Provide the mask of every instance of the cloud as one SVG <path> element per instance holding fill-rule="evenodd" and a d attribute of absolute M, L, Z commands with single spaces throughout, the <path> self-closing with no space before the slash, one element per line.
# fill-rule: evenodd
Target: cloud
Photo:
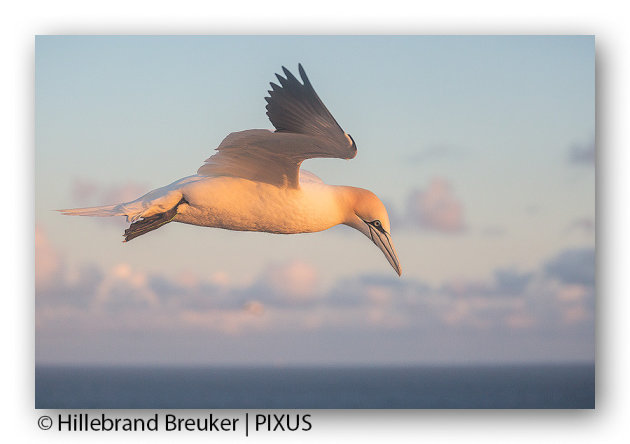
<path fill-rule="evenodd" d="M 58 265 L 54 284 L 38 288 L 37 310 L 50 307 L 85 310 L 84 316 L 113 317 L 135 313 L 149 325 L 153 316 L 157 326 L 167 323 L 174 328 L 181 322 L 199 325 L 199 319 L 214 319 L 224 315 L 238 323 L 234 326 L 229 322 L 214 322 L 203 328 L 233 333 L 247 328 L 247 322 L 241 324 L 243 314 L 283 319 L 278 325 L 298 327 L 317 318 L 316 325 L 361 325 L 365 322 L 370 325 L 409 326 L 419 322 L 426 326 L 442 324 L 476 327 L 524 322 L 520 325 L 546 321 L 544 316 L 532 321 L 532 314 L 542 310 L 548 317 L 560 307 L 550 302 L 555 300 L 560 304 L 586 303 L 593 296 L 592 277 L 585 268 L 594 267 L 587 250 L 568 250 L 559 254 L 538 271 L 522 272 L 511 269 L 497 269 L 492 279 L 482 280 L 453 279 L 435 287 L 413 279 L 402 280 L 394 277 L 364 276 L 342 280 L 329 289 L 322 289 L 318 282 L 317 272 L 311 265 L 298 261 L 273 266 L 264 271 L 259 279 L 245 287 L 231 287 L 222 280 L 217 283 L 211 279 L 169 278 L 140 271 L 125 263 L 121 263 L 104 272 L 87 267 L 73 273 Z M 540 299 L 541 294 L 551 295 L 546 299 Z"/>
<path fill-rule="evenodd" d="M 588 289 L 586 286 L 574 284 L 570 284 L 562 287 L 557 291 L 557 297 L 559 301 L 566 302 L 578 302 L 583 300 L 588 294 Z"/>
<path fill-rule="evenodd" d="M 318 278 L 316 269 L 312 266 L 302 261 L 296 261 L 285 264 L 269 266 L 265 273 L 263 282 L 274 292 L 281 295 L 286 299 L 293 301 L 302 301 L 311 299 L 318 296 Z"/>
<path fill-rule="evenodd" d="M 460 200 L 454 194 L 451 186 L 448 181 L 442 178 L 435 178 L 430 183 L 426 189 L 412 191 L 407 201 L 407 211 L 408 219 L 412 224 L 426 229 L 449 233 L 462 231 L 465 227 L 464 214 L 464 210 Z"/>
<path fill-rule="evenodd" d="M 41 227 L 36 227 L 35 232 L 35 282 L 37 287 L 40 288 L 50 285 L 56 277 L 61 265 L 59 255 L 52 246 L 44 231 Z"/>
<path fill-rule="evenodd" d="M 107 272 L 95 291 L 93 302 L 97 310 L 104 310 L 110 312 L 121 312 L 133 309 L 145 309 L 155 306 L 159 303 L 157 294 L 148 284 L 148 277 L 146 273 L 135 270 L 128 264 L 120 263 Z"/>
<path fill-rule="evenodd" d="M 501 331 L 506 327 L 516 325 L 514 320 L 530 318 L 528 310 L 528 297 L 525 289 L 527 285 L 522 281 L 528 281 L 529 277 L 513 271 L 499 270 L 495 273 L 495 280 L 477 281 L 462 279 L 449 281 L 441 287 L 441 295 L 449 302 L 442 307 L 441 318 L 448 326 L 455 328 L 477 329 Z M 533 319 L 527 326 L 532 326 L 537 322 Z M 518 328 L 522 328 L 521 323 Z"/>
<path fill-rule="evenodd" d="M 579 284 L 594 287 L 595 279 L 595 249 L 590 248 L 576 248 L 563 251 L 545 264 L 544 269 L 547 275 L 560 281 L 566 284 Z"/>
<path fill-rule="evenodd" d="M 496 284 L 496 288 L 499 293 L 505 295 L 518 295 L 523 293 L 532 279 L 534 273 L 523 273 L 509 269 L 499 269 L 494 272 L 494 276 Z"/>
<path fill-rule="evenodd" d="M 572 248 L 561 252 L 544 264 L 543 269 L 544 275 L 552 281 L 549 285 L 551 289 L 549 296 L 555 302 L 554 308 L 560 313 L 560 323 L 567 325 L 578 325 L 593 322 L 595 305 L 595 248 Z"/>
<path fill-rule="evenodd" d="M 330 346 L 347 350 L 365 341 L 381 341 L 390 334 L 393 341 L 407 341 L 412 336 L 428 347 L 456 347 L 452 342 L 463 344 L 476 335 L 491 343 L 517 337 L 539 338 L 546 344 L 553 340 L 576 334 L 575 338 L 592 338 L 594 327 L 593 249 L 571 249 L 559 253 L 536 269 L 525 271 L 508 268 L 498 269 L 487 279 L 454 279 L 438 285 L 386 275 L 368 275 L 342 279 L 328 288 L 322 287 L 316 267 L 301 261 L 291 261 L 270 266 L 248 285 L 235 286 L 228 273 L 218 270 L 209 277 L 200 277 L 189 272 L 171 277 L 146 272 L 124 262 L 104 270 L 92 265 L 77 266 L 67 263 L 39 230 L 37 242 L 38 281 L 36 299 L 36 331 L 38 356 L 55 360 L 59 349 L 74 341 L 80 345 L 92 341 L 91 350 L 118 350 L 109 341 L 140 341 L 148 347 L 158 338 L 166 338 L 173 344 L 191 341 L 187 346 L 193 350 L 241 338 L 243 348 L 250 341 L 257 341 L 262 347 L 274 350 L 292 338 L 302 338 L 304 348 L 320 337 L 332 342 Z M 79 360 L 83 357 L 73 348 L 66 352 Z"/>
<path fill-rule="evenodd" d="M 596 155 L 595 141 L 591 141 L 593 142 L 583 145 L 573 145 L 569 150 L 568 159 L 571 164 L 592 166 L 595 163 Z"/>

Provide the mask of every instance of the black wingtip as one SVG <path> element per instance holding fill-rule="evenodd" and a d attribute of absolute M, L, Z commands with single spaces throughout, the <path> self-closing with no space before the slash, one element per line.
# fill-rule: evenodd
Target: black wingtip
<path fill-rule="evenodd" d="M 283 66 L 283 70 L 286 77 L 290 82 L 298 84 L 300 83 L 296 77 L 290 71 L 284 67 Z"/>
<path fill-rule="evenodd" d="M 354 152 L 354 153 L 351 158 L 353 158 L 356 156 L 357 152 L 357 146 L 354 140 L 350 134 L 347 134 L 351 141 L 351 148 Z"/>
<path fill-rule="evenodd" d="M 285 66 L 281 66 L 282 71 L 285 73 L 285 77 L 288 71 L 286 67 Z M 277 73 L 275 73 L 275 75 L 280 81 L 282 84 L 282 77 Z M 288 79 L 288 76 L 287 77 Z"/>
<path fill-rule="evenodd" d="M 301 63 L 299 63 L 298 66 L 298 70 L 304 84 L 310 84 L 310 82 Z"/>
<path fill-rule="evenodd" d="M 275 74 L 278 80 L 284 89 L 285 86 L 286 88 L 287 83 L 287 79 L 284 78 L 278 74 Z"/>

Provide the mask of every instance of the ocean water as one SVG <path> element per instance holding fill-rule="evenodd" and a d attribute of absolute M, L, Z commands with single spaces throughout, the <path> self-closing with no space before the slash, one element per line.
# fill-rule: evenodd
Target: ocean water
<path fill-rule="evenodd" d="M 593 409 L 595 401 L 595 368 L 593 364 L 565 365 L 367 367 L 247 367 L 170 368 L 164 367 L 74 367 L 40 366 L 36 367 L 35 408 L 58 409 L 344 409 L 437 409 L 448 408 L 487 409 L 518 408 Z"/>

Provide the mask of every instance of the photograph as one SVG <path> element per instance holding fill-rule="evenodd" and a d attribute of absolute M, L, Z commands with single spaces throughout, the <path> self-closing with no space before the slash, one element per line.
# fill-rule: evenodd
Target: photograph
<path fill-rule="evenodd" d="M 595 409 L 596 330 L 596 113 L 595 36 L 582 35 L 37 35 L 34 40 L 34 83 L 35 409 Z"/>

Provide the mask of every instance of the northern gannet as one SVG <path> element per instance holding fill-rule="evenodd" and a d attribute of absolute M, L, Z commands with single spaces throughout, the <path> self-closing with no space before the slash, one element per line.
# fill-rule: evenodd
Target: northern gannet
<path fill-rule="evenodd" d="M 96 207 L 60 210 L 64 215 L 101 216 L 126 216 L 131 225 L 124 233 L 124 243 L 173 221 L 195 225 L 233 230 L 291 234 L 323 231 L 336 225 L 345 224 L 360 231 L 377 245 L 397 273 L 401 276 L 401 267 L 390 236 L 390 222 L 385 206 L 373 192 L 356 187 L 328 185 L 315 175 L 299 168 L 303 161 L 312 158 L 334 158 L 351 159 L 356 156 L 357 148 L 353 138 L 342 129 L 317 95 L 301 64 L 298 67 L 302 83 L 286 68 L 282 67 L 285 77 L 275 74 L 280 84 L 270 83 L 269 97 L 265 97 L 267 114 L 276 131 L 256 129 L 230 133 L 194 175 L 179 180 L 167 186 L 156 189 L 131 202 Z"/>

